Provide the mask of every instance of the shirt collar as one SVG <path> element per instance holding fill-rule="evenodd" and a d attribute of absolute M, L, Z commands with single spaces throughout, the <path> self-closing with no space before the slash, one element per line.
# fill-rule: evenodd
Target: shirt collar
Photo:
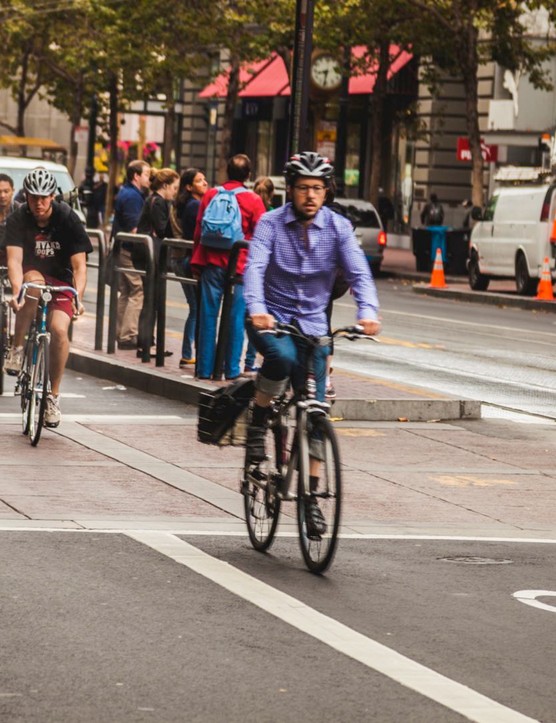
<path fill-rule="evenodd" d="M 311 226 L 321 229 L 325 227 L 325 214 L 323 211 L 324 207 L 325 206 L 321 207 L 312 221 Z M 293 209 L 293 204 L 289 201 L 287 205 L 285 224 L 289 225 L 298 222 L 298 219 Z"/>

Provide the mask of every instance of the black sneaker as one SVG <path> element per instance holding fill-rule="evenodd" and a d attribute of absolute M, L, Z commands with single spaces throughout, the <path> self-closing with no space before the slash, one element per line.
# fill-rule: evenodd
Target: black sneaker
<path fill-rule="evenodd" d="M 320 540 L 327 530 L 326 522 L 322 512 L 316 501 L 316 500 L 311 499 L 306 502 L 305 511 L 305 519 L 307 531 L 307 537 L 312 540 Z"/>
<path fill-rule="evenodd" d="M 265 426 L 249 425 L 247 430 L 246 449 L 246 458 L 248 463 L 258 463 L 262 461 L 266 458 L 265 445 L 265 439 L 266 431 Z"/>

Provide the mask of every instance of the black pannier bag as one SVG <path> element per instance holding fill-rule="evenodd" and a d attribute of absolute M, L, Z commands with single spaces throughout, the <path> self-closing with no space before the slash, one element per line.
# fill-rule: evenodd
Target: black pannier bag
<path fill-rule="evenodd" d="M 247 419 L 248 406 L 255 392 L 255 387 L 253 379 L 243 379 L 213 392 L 202 392 L 199 397 L 198 416 L 198 440 L 203 443 L 214 445 L 241 445 L 245 443 L 245 426 Z"/>

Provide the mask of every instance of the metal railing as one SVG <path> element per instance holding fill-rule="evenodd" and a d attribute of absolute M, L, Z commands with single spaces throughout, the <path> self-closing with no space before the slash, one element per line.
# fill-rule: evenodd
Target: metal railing
<path fill-rule="evenodd" d="M 167 237 L 161 241 L 159 260 L 157 265 L 154 256 L 154 245 L 152 237 L 146 234 L 135 234 L 119 232 L 115 239 L 115 249 L 121 248 L 121 243 L 143 245 L 145 249 L 146 261 L 144 269 L 122 267 L 118 262 L 117 253 L 111 272 L 111 278 L 107 279 L 103 268 L 103 285 L 109 282 L 111 286 L 109 305 L 109 320 L 107 353 L 115 353 L 116 345 L 118 291 L 120 274 L 125 272 L 143 277 L 144 283 L 144 326 L 150 335 L 156 319 L 156 342 L 155 364 L 158 368 L 164 366 L 165 353 L 167 281 L 199 287 L 196 279 L 180 276 L 168 270 L 168 249 L 173 248 L 189 250 L 193 248 L 194 241 Z M 229 325 L 234 289 L 238 279 L 236 269 L 240 251 L 248 246 L 248 242 L 240 241 L 235 243 L 230 252 L 217 337 L 215 359 L 212 378 L 219 381 L 222 377 L 225 353 L 229 335 Z M 150 339 L 139 339 L 139 345 L 142 350 L 142 362 L 150 362 Z M 199 316 L 199 305 L 198 303 L 197 323 Z"/>
<path fill-rule="evenodd" d="M 94 242 L 96 239 L 98 252 L 98 263 L 94 263 L 88 257 L 87 262 L 87 267 L 98 269 L 96 310 L 94 350 L 101 350 L 103 341 L 103 324 L 105 300 L 106 270 L 106 264 L 108 253 L 108 248 L 104 232 L 100 229 L 85 229 L 94 247 Z"/>

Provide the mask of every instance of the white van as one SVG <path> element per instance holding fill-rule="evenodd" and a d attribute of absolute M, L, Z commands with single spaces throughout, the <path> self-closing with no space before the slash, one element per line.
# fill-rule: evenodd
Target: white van
<path fill-rule="evenodd" d="M 536 292 L 544 261 L 548 257 L 552 275 L 554 277 L 556 250 L 556 192 L 556 182 L 545 182 L 515 186 L 502 186 L 494 192 L 483 213 L 478 207 L 472 210 L 472 218 L 478 221 L 471 233 L 468 265 L 469 285 L 474 290 L 486 290 L 492 278 L 514 278 L 517 292 L 522 295 L 532 295 Z"/>

